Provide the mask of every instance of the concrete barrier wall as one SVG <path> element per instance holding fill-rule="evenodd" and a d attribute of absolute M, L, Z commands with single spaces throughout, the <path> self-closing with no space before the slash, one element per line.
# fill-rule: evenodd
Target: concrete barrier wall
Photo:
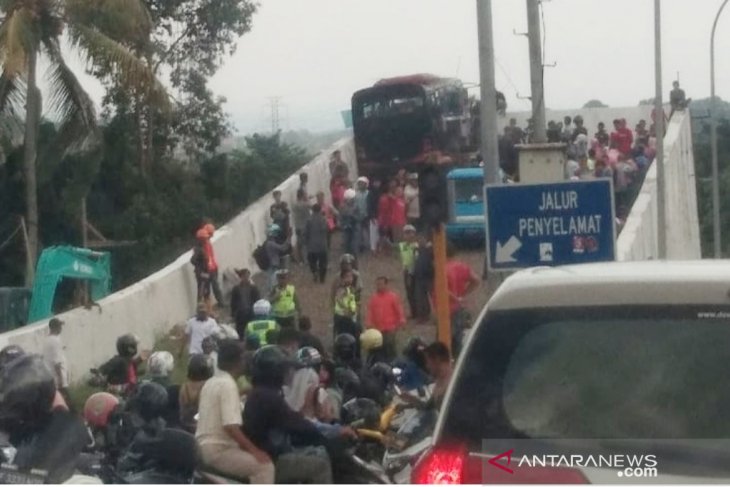
<path fill-rule="evenodd" d="M 125 333 L 133 333 L 141 339 L 143 349 L 151 347 L 158 336 L 167 332 L 174 325 L 185 321 L 193 314 L 195 306 L 196 286 L 188 252 L 166 267 L 135 284 L 111 295 L 99 302 L 100 308 L 72 310 L 59 316 L 67 323 L 62 336 L 66 348 L 72 381 L 81 380 L 90 368 L 97 366 L 114 355 L 116 338 Z M 226 270 L 245 267 L 257 269 L 251 253 L 264 240 L 272 197 L 268 193 L 216 232 L 213 242 L 222 275 Z M 329 163 L 331 151 L 341 149 L 343 160 L 350 165 L 352 174 L 356 173 L 354 147 L 351 137 L 337 143 L 280 184 L 277 188 L 282 191 L 284 200 L 293 204 L 299 184 L 298 172 L 305 171 L 309 176 L 309 191 L 313 194 L 321 190 L 329 196 Z M 43 340 L 47 333 L 47 320 L 0 335 L 0 348 L 10 344 L 17 344 L 29 352 L 41 353 Z"/>
<path fill-rule="evenodd" d="M 675 260 L 684 259 L 701 259 L 699 221 L 696 195 L 695 174 L 691 127 L 691 118 L 688 112 L 684 113 L 678 112 L 671 118 L 664 141 L 666 186 L 666 204 L 667 258 Z M 656 165 L 651 165 L 641 190 L 617 242 L 617 261 L 631 261 L 656 259 L 658 254 L 657 182 Z"/>

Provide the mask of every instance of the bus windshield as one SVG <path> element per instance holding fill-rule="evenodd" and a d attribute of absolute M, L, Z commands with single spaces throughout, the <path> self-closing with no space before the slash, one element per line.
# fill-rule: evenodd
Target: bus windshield
<path fill-rule="evenodd" d="M 379 119 L 412 114 L 424 107 L 424 97 L 412 96 L 407 97 L 397 96 L 392 98 L 384 97 L 371 98 L 364 101 L 356 108 L 358 117 L 363 120 L 373 119 L 377 118 Z"/>

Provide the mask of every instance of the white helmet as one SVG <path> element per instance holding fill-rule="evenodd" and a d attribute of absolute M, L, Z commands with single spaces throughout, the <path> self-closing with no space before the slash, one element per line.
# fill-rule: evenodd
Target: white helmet
<path fill-rule="evenodd" d="M 160 377 L 167 377 L 174 370 L 174 357 L 169 351 L 158 351 L 151 354 L 147 362 L 147 370 L 150 375 Z"/>
<path fill-rule="evenodd" d="M 256 316 L 268 316 L 271 311 L 271 306 L 270 302 L 264 299 L 262 299 L 255 302 L 253 307 L 253 311 Z"/>
<path fill-rule="evenodd" d="M 369 186 L 369 179 L 366 177 L 362 176 L 357 179 L 358 184 L 359 183 L 363 183 L 367 186 Z"/>
<path fill-rule="evenodd" d="M 356 196 L 357 194 L 355 190 L 351 188 L 348 188 L 344 193 L 344 199 L 347 200 L 353 200 Z"/>

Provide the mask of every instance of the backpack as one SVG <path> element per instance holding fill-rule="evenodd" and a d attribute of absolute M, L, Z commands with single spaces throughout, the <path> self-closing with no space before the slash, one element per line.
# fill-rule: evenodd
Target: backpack
<path fill-rule="evenodd" d="M 264 271 L 269 270 L 271 265 L 268 253 L 264 243 L 260 245 L 255 249 L 253 253 L 253 257 L 259 269 Z"/>

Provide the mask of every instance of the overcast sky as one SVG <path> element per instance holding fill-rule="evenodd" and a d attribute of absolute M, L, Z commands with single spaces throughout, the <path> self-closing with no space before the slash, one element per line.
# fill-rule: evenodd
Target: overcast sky
<path fill-rule="evenodd" d="M 238 49 L 211 82 L 212 90 L 228 99 L 227 109 L 240 134 L 271 129 L 269 97 L 280 97 L 281 128 L 317 131 L 343 128 L 339 111 L 348 108 L 352 93 L 384 77 L 422 72 L 458 77 L 467 82 L 479 81 L 475 0 L 261 0 L 251 32 L 240 39 Z M 552 0 L 544 3 L 546 64 L 558 63 L 545 71 L 546 106 L 552 109 L 578 108 L 594 97 L 611 106 L 635 106 L 640 99 L 654 96 L 653 0 Z M 689 97 L 700 98 L 709 96 L 709 46 L 712 23 L 721 0 L 663 0 L 664 91 L 666 97 L 677 74 Z M 529 101 L 516 98 L 530 94 L 527 38 L 513 34 L 526 31 L 525 0 L 493 0 L 497 87 L 506 94 L 510 110 L 529 110 Z M 719 23 L 717 38 L 717 90 L 721 98 L 730 98 L 730 7 Z M 96 85 L 91 91 L 98 100 L 101 92 Z"/>

